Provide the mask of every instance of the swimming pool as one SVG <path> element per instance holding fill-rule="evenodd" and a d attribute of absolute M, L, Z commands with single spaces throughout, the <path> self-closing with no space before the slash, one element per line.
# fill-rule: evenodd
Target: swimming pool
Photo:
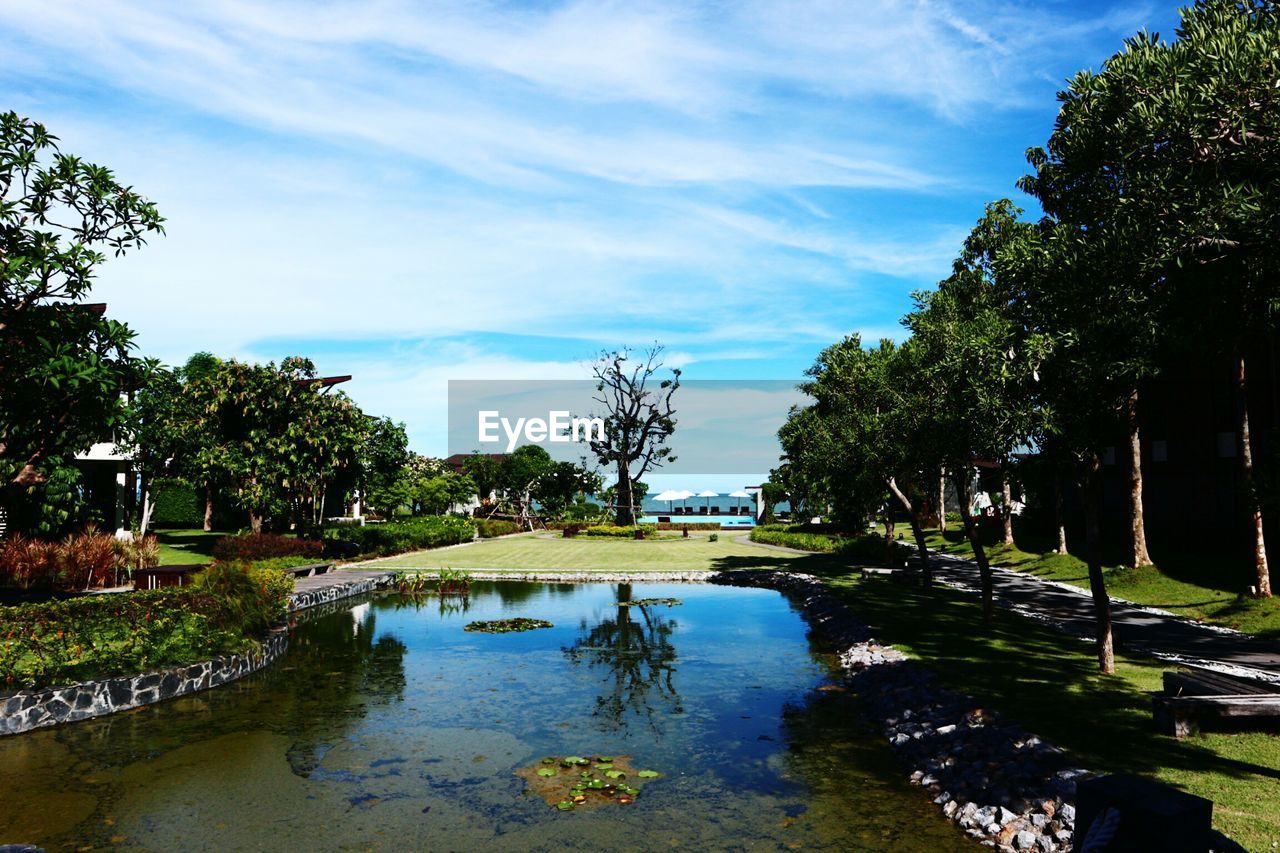
<path fill-rule="evenodd" d="M 728 527 L 749 529 L 754 526 L 754 519 L 750 516 L 716 515 L 673 515 L 663 513 L 645 515 L 640 519 L 641 523 L 652 524 L 668 521 L 674 525 L 678 525 L 682 523 L 695 524 L 720 523 L 722 527 Z"/>

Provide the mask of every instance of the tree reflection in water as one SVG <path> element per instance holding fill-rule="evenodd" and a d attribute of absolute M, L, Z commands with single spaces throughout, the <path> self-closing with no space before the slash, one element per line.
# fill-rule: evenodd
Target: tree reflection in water
<path fill-rule="evenodd" d="M 662 732 L 662 715 L 683 713 L 682 700 L 674 684 L 677 654 L 671 639 L 677 625 L 673 620 L 656 612 L 656 608 L 624 604 L 632 599 L 631 584 L 621 584 L 616 587 L 618 606 L 615 614 L 592 626 L 582 621 L 583 634 L 572 646 L 563 648 L 565 655 L 573 662 L 604 670 L 604 691 L 597 697 L 595 714 L 606 729 L 626 729 L 632 719 L 644 720 L 656 733 Z"/>

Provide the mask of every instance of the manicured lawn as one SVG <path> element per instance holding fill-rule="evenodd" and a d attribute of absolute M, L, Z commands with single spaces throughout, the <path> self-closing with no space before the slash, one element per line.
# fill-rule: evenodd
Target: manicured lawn
<path fill-rule="evenodd" d="M 215 539 L 229 534 L 222 532 L 206 532 L 200 529 L 164 529 L 155 531 L 160 547 L 159 563 L 165 565 L 204 564 L 212 560 L 212 549 Z"/>
<path fill-rule="evenodd" d="M 1270 849 L 1280 838 L 1280 736 L 1263 733 L 1209 734 L 1180 741 L 1155 733 L 1151 720 L 1151 695 L 1160 688 L 1162 672 L 1172 667 L 1150 660 L 1119 657 L 1116 676 L 1099 676 L 1090 647 L 1010 614 L 1000 612 L 992 626 L 984 626 L 974 600 L 942 588 L 927 592 L 881 580 L 863 581 L 845 560 L 827 555 L 798 555 L 734 542 L 734 536 L 723 535 L 717 544 L 700 537 L 685 541 L 636 542 L 547 539 L 530 535 L 390 558 L 377 564 L 419 568 L 464 568 L 617 570 L 784 569 L 822 575 L 877 632 L 878 639 L 896 644 L 936 670 L 947 685 L 970 694 L 1036 733 L 1069 750 L 1084 767 L 1097 771 L 1135 772 L 1215 800 L 1215 825 L 1249 849 Z M 1031 554 L 1024 567 L 1041 558 Z"/>
<path fill-rule="evenodd" d="M 1280 639 L 1280 598 L 1258 599 L 1240 595 L 1220 579 L 1236 576 L 1239 566 L 1223 567 L 1220 558 L 1208 557 L 1166 562 L 1164 568 L 1146 567 L 1136 570 L 1114 565 L 1105 569 L 1108 593 L 1137 603 L 1160 608 L 1182 616 L 1262 636 Z M 987 548 L 992 563 L 1083 588 L 1088 588 L 1087 566 L 1075 555 L 1037 554 L 997 545 Z M 929 547 L 949 553 L 972 557 L 972 549 L 967 541 L 960 541 L 959 531 L 948 530 L 945 538 L 934 529 L 927 532 Z"/>
<path fill-rule="evenodd" d="M 374 561 L 371 565 L 413 569 L 475 569 L 603 571 L 709 571 L 718 568 L 717 562 L 728 560 L 750 561 L 764 553 L 786 557 L 799 556 L 767 551 L 756 546 L 740 544 L 733 540 L 740 534 L 725 531 L 716 542 L 711 542 L 706 533 L 691 532 L 689 539 L 677 538 L 642 541 L 586 538 L 563 539 L 557 534 L 536 533 L 494 540 L 486 540 L 448 549 L 416 552 Z"/>

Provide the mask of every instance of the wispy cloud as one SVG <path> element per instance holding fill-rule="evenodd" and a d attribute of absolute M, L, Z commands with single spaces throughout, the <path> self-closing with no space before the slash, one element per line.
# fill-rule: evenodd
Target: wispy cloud
<path fill-rule="evenodd" d="M 0 5 L 0 89 L 10 106 L 46 122 L 69 150 L 108 165 L 158 203 L 169 220 L 169 236 L 105 267 L 95 293 L 136 328 L 145 351 L 176 362 L 195 349 L 275 359 L 288 352 L 332 352 L 367 409 L 430 422 L 444 377 L 554 374 L 589 352 L 547 359 L 498 340 L 571 339 L 603 346 L 662 339 L 689 369 L 800 371 L 819 346 L 855 329 L 895 332 L 909 293 L 938 279 L 984 200 L 1009 193 L 1023 147 L 1040 141 L 1053 115 L 1052 82 L 1109 54 L 1123 34 L 1153 22 L 1150 10 L 1127 5 L 895 2 L 628 2 L 599 0 L 520 4 L 492 1 L 167 2 L 46 0 Z"/>

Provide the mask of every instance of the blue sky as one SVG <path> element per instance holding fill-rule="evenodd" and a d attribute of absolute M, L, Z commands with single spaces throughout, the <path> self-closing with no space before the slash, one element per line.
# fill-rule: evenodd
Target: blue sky
<path fill-rule="evenodd" d="M 138 331 L 141 350 L 175 364 L 195 350 L 261 360 L 308 354 L 326 372 L 356 374 L 347 391 L 367 410 L 405 421 L 418 451 L 443 453 L 448 379 L 581 379 L 585 362 L 600 348 L 662 341 L 690 379 L 778 379 L 798 376 L 821 347 L 852 331 L 894 336 L 912 293 L 944 277 L 959 243 L 988 200 L 1012 194 L 1026 147 L 1044 142 L 1056 111 L 1054 93 L 1070 73 L 1099 63 L 1140 27 L 1171 32 L 1176 7 L 1163 3 L 837 2 L 250 3 L 41 0 L 0 5 L 0 82 L 5 106 L 44 122 L 69 151 L 103 164 L 159 204 L 169 235 L 103 269 L 94 295 Z"/>

